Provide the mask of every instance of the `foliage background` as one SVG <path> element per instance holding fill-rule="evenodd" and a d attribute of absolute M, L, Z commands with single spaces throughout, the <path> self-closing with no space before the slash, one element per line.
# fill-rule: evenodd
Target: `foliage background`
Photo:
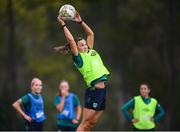
<path fill-rule="evenodd" d="M 0 106 L 1 110 L 0 117 L 0 130 L 24 130 L 23 119 L 20 115 L 15 112 L 11 106 L 13 102 L 30 91 L 30 82 L 33 77 L 38 77 L 43 80 L 43 94 L 45 102 L 45 107 L 47 115 L 44 130 L 56 130 L 56 111 L 53 105 L 53 99 L 56 94 L 59 81 L 63 79 L 69 80 L 72 91 L 79 95 L 82 104 L 83 102 L 83 93 L 85 85 L 81 77 L 74 67 L 70 57 L 57 54 L 51 49 L 55 46 L 67 43 L 61 28 L 56 19 L 60 6 L 67 3 L 74 5 L 81 15 L 84 21 L 88 23 L 95 33 L 95 49 L 100 52 L 103 59 L 111 74 L 108 84 L 108 96 L 107 109 L 94 130 L 131 130 L 130 124 L 125 120 L 120 111 L 121 105 L 140 92 L 138 92 L 140 82 L 147 81 L 151 84 L 152 92 L 152 96 L 156 98 L 166 111 L 166 115 L 157 125 L 157 130 L 180 130 L 179 121 L 180 123 L 180 105 L 179 101 L 180 73 L 180 42 L 180 1 L 176 0 L 78 0 L 80 1 L 66 0 L 62 1 L 58 0 L 0 0 L 0 30 L 1 28 L 0 37 Z M 81 36 L 85 37 L 83 32 L 79 25 L 73 22 L 66 22 L 74 36 Z"/>

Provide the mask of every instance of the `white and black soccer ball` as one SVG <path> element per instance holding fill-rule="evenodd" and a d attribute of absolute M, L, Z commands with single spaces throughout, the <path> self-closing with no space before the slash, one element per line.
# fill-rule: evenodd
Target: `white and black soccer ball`
<path fill-rule="evenodd" d="M 63 17 L 64 19 L 68 20 L 72 20 L 76 15 L 76 10 L 72 5 L 66 4 L 62 6 L 59 11 L 59 15 Z"/>

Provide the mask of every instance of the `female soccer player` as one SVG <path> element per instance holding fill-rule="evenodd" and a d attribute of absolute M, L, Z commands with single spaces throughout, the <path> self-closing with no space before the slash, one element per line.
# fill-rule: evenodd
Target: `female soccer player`
<path fill-rule="evenodd" d="M 40 79 L 36 78 L 33 78 L 31 82 L 31 92 L 25 95 L 13 103 L 13 106 L 17 112 L 23 116 L 26 121 L 25 124 L 28 131 L 42 131 L 43 126 L 43 122 L 45 119 L 46 118 L 44 112 L 44 106 L 43 99 L 41 95 L 42 87 L 42 81 Z"/>
<path fill-rule="evenodd" d="M 81 109 L 80 102 L 77 95 L 74 94 L 69 92 L 69 85 L 68 81 L 64 80 L 60 82 L 58 91 L 58 95 L 55 97 L 54 102 L 55 105 L 57 110 L 58 110 L 57 118 L 58 120 L 57 122 L 58 130 L 63 131 L 76 131 L 77 127 L 78 126 L 81 115 Z"/>
<path fill-rule="evenodd" d="M 77 130 L 78 131 L 87 131 L 91 130 L 92 127 L 94 127 L 99 118 L 102 114 L 104 109 L 105 109 L 106 99 L 106 94 L 105 81 L 107 81 L 107 76 L 110 74 L 104 65 L 102 60 L 97 51 L 93 50 L 94 42 L 94 34 L 90 27 L 83 21 L 82 20 L 78 12 L 76 16 L 74 19 L 75 22 L 79 23 L 85 32 L 87 36 L 86 40 L 82 38 L 74 39 L 74 38 L 69 30 L 66 25 L 61 16 L 58 16 L 58 21 L 61 25 L 64 31 L 67 40 L 69 45 L 65 45 L 64 47 L 59 47 L 54 49 L 61 51 L 59 52 L 69 53 L 69 50 L 72 55 L 73 60 L 76 67 L 82 75 L 88 87 L 85 92 L 85 103 L 83 111 L 83 117 L 82 121 Z"/>
<path fill-rule="evenodd" d="M 149 84 L 147 83 L 141 83 L 140 88 L 140 95 L 138 96 L 136 96 L 125 104 L 123 105 L 122 110 L 122 111 L 124 115 L 127 119 L 127 120 L 133 124 L 133 129 L 137 131 L 143 130 L 142 131 L 148 130 L 146 131 L 151 131 L 155 129 L 155 122 L 159 121 L 164 115 L 164 111 L 163 109 L 157 101 L 157 100 L 149 96 L 150 91 Z M 133 115 L 129 114 L 129 110 L 131 109 L 133 110 L 132 114 Z"/>

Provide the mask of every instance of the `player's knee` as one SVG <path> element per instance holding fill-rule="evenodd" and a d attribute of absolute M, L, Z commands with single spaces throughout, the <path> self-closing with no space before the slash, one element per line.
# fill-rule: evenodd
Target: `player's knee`
<path fill-rule="evenodd" d="M 78 130 L 83 130 L 83 131 L 87 130 L 88 131 L 92 129 L 90 128 L 93 128 L 96 124 L 97 121 L 95 120 L 85 120 L 87 121 L 83 121 L 78 128 Z"/>
<path fill-rule="evenodd" d="M 94 127 L 96 125 L 96 121 L 94 120 L 89 120 L 91 121 L 87 121 L 87 127 L 90 128 Z"/>

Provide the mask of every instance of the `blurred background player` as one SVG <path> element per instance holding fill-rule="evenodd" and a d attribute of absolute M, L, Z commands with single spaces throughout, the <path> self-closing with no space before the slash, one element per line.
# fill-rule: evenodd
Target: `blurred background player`
<path fill-rule="evenodd" d="M 16 111 L 24 117 L 25 121 L 26 130 L 31 131 L 42 131 L 43 127 L 43 122 L 45 119 L 46 118 L 44 112 L 44 104 L 43 99 L 41 95 L 42 87 L 42 81 L 40 79 L 36 78 L 33 78 L 31 82 L 31 92 L 25 95 L 13 103 L 13 105 L 12 105 Z"/>
<path fill-rule="evenodd" d="M 78 96 L 73 93 L 70 93 L 69 90 L 69 85 L 68 81 L 64 80 L 60 82 L 58 90 L 58 94 L 55 98 L 54 101 L 54 105 L 55 105 L 58 112 L 57 117 L 57 122 L 58 130 L 63 131 L 76 131 L 77 127 L 79 124 L 80 119 L 81 115 L 81 109 L 80 102 Z"/>
<path fill-rule="evenodd" d="M 138 131 L 142 130 L 155 130 L 155 123 L 161 119 L 164 115 L 165 113 L 163 109 L 159 103 L 158 104 L 157 100 L 149 96 L 150 92 L 151 91 L 148 83 L 141 83 L 140 86 L 140 95 L 135 97 L 122 106 L 122 110 L 123 114 L 126 118 L 127 120 L 133 124 L 133 129 Z M 132 108 L 132 114 L 129 113 L 129 112 Z"/>

